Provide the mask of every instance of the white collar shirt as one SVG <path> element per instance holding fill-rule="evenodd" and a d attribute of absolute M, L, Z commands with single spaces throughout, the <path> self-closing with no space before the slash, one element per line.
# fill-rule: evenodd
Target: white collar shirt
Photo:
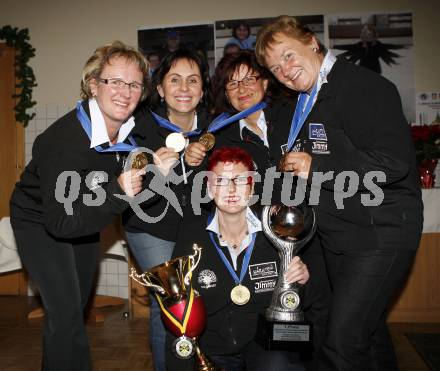
<path fill-rule="evenodd" d="M 328 83 L 327 77 L 336 61 L 336 58 L 330 50 L 326 53 L 318 75 L 317 84 L 317 90 L 315 95 L 314 98 L 313 104 L 315 103 L 318 96 L 318 94 L 323 84 Z M 308 97 L 303 107 L 304 108 L 306 107 L 308 100 L 310 97 L 309 93 Z M 299 95 L 298 98 L 299 100 Z"/>
<path fill-rule="evenodd" d="M 89 106 L 91 121 L 91 132 L 92 130 L 90 148 L 93 148 L 102 144 L 107 143 L 111 146 L 112 145 L 109 138 L 105 122 L 104 117 L 95 99 L 89 99 Z M 117 143 L 123 143 L 128 136 L 135 125 L 134 117 L 132 116 L 122 124 L 118 132 L 118 136 Z"/>
<path fill-rule="evenodd" d="M 213 218 L 209 224 L 206 228 L 207 232 L 208 231 L 214 232 L 218 237 L 221 246 L 227 247 L 231 257 L 233 264 L 234 270 L 237 270 L 237 258 L 241 252 L 245 250 L 251 243 L 253 234 L 262 231 L 262 227 L 261 222 L 255 215 L 248 206 L 246 212 L 246 217 L 248 233 L 241 243 L 241 245 L 235 249 L 231 246 L 228 245 L 226 241 L 224 241 L 219 237 L 221 236 L 219 228 L 218 213 L 217 208 Z"/>
<path fill-rule="evenodd" d="M 270 147 L 269 146 L 267 134 L 267 125 L 264 112 L 262 109 L 259 117 L 257 121 L 257 125 L 261 131 L 263 136 L 259 136 L 264 143 L 264 145 L 268 148 Z M 245 127 L 256 134 L 253 130 L 245 120 L 246 119 L 242 119 L 239 121 L 240 129 L 240 133 L 241 139 L 243 139 L 242 135 L 242 131 L 244 127 Z"/>

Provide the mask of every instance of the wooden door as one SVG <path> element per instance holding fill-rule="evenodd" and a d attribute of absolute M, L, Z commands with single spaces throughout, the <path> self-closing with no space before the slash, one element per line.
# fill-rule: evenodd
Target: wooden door
<path fill-rule="evenodd" d="M 0 153 L 0 217 L 9 216 L 9 200 L 15 184 L 20 175 L 24 165 L 24 130 L 23 126 L 15 121 L 15 110 L 14 112 L 15 101 L 12 97 L 16 90 L 15 86 L 16 82 L 14 69 L 15 55 L 15 49 L 8 47 L 4 44 L 0 44 Z M 6 273 L 0 274 L 0 295 L 27 295 L 27 281 L 22 271 L 17 271 L 12 273 Z"/>

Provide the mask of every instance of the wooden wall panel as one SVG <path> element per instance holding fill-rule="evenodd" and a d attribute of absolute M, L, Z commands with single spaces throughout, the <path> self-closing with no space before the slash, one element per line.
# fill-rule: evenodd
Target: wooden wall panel
<path fill-rule="evenodd" d="M 9 200 L 15 184 L 19 178 L 24 166 L 25 149 L 24 148 L 24 130 L 23 126 L 15 121 L 15 110 L 14 112 L 15 101 L 12 97 L 16 90 L 15 86 L 16 82 L 14 67 L 15 59 L 15 49 L 8 47 L 4 44 L 0 44 L 0 153 L 0 218 L 4 216 L 9 216 Z M 7 295 L 27 295 L 27 279 L 24 271 L 17 271 L 10 273 L 4 273 L 0 275 L 0 294 Z"/>
<path fill-rule="evenodd" d="M 389 316 L 389 322 L 440 322 L 440 234 L 429 233 L 423 235 L 416 257 L 415 261 L 407 281 L 402 289 L 400 296 L 396 299 Z"/>

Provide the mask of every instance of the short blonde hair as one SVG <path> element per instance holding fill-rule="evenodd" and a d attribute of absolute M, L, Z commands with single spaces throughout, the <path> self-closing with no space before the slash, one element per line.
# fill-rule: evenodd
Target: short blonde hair
<path fill-rule="evenodd" d="M 257 60 L 261 65 L 266 66 L 265 61 L 265 56 L 267 49 L 270 49 L 270 45 L 276 43 L 275 36 L 277 33 L 281 33 L 305 44 L 309 43 L 315 35 L 308 27 L 301 24 L 296 18 L 285 15 L 281 15 L 265 24 L 262 27 L 258 32 L 255 50 Z M 321 52 L 323 48 L 321 44 L 319 44 Z"/>
<path fill-rule="evenodd" d="M 87 61 L 82 71 L 81 90 L 81 99 L 88 99 L 92 98 L 90 83 L 93 78 L 98 78 L 102 72 L 105 66 L 109 64 L 111 59 L 115 57 L 122 57 L 129 61 L 137 64 L 143 76 L 143 80 L 142 82 L 144 87 L 141 100 L 145 99 L 149 93 L 149 64 L 143 54 L 132 47 L 127 45 L 120 41 L 113 41 L 112 43 L 97 48 L 92 55 Z"/>

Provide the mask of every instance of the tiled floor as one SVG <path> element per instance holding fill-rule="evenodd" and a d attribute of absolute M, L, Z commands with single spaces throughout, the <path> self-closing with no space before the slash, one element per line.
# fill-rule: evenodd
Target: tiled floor
<path fill-rule="evenodd" d="M 123 314 L 127 309 L 127 304 L 123 306 L 105 309 L 106 318 L 103 324 L 88 323 L 87 329 L 89 334 L 95 371 L 123 370 L 140 371 L 152 371 L 151 354 L 148 347 L 147 322 L 145 318 L 134 318 L 124 319 Z M 39 371 L 41 343 L 42 320 L 27 321 L 26 317 L 29 307 L 33 305 L 26 297 L 16 297 L 0 296 L 0 371 Z M 435 332 L 440 333 L 440 324 L 402 324 L 393 323 L 390 327 L 401 371 L 428 371 L 429 369 L 405 336 L 405 332 Z"/>

